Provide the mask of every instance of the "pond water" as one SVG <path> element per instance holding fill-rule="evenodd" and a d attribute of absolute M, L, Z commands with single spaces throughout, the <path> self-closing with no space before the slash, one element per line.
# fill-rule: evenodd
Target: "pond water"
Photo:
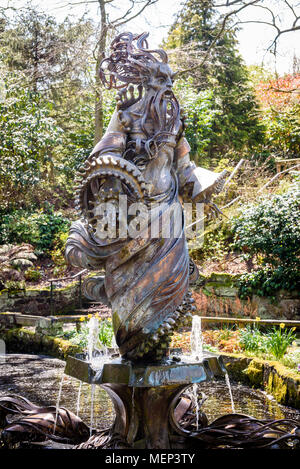
<path fill-rule="evenodd" d="M 29 399 L 34 403 L 40 405 L 56 405 L 57 397 L 65 365 L 64 361 L 43 356 L 16 354 L 10 354 L 0 358 L 0 396 L 11 394 L 18 394 Z M 273 398 L 258 390 L 254 390 L 237 383 L 232 383 L 232 390 L 236 413 L 246 414 L 258 418 L 294 418 L 300 421 L 300 411 L 279 405 Z M 231 404 L 229 392 L 224 379 L 199 385 L 199 391 L 203 392 L 207 398 L 202 408 L 210 422 L 220 416 L 231 412 Z M 101 429 L 110 426 L 114 419 L 114 411 L 112 403 L 106 392 L 96 385 L 94 405 L 94 428 Z M 79 385 L 79 381 L 66 375 L 63 380 L 63 384 L 60 405 L 76 413 Z M 91 386 L 83 383 L 81 387 L 79 416 L 89 425 L 90 421 Z"/>

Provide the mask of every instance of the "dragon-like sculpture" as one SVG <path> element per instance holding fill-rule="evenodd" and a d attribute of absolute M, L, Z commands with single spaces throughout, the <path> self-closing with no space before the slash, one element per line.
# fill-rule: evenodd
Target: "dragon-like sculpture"
<path fill-rule="evenodd" d="M 190 147 L 184 136 L 184 117 L 172 88 L 175 75 L 169 66 L 166 52 L 162 50 L 149 50 L 147 41 L 148 33 L 136 35 L 123 32 L 112 41 L 110 56 L 103 60 L 100 69 L 101 81 L 109 88 L 119 89 L 116 108 L 104 135 L 79 171 L 76 199 L 76 206 L 80 214 L 80 220 L 72 224 L 66 248 L 66 259 L 71 265 L 98 271 L 105 268 L 105 277 L 95 276 L 85 281 L 85 293 L 88 298 L 108 304 L 112 310 L 112 320 L 116 341 L 122 356 L 132 360 L 159 360 L 165 355 L 173 332 L 187 320 L 193 309 L 191 295 L 188 291 L 189 282 L 196 274 L 196 269 L 189 257 L 184 231 L 183 209 L 178 210 L 179 201 L 211 204 L 211 195 L 218 192 L 223 188 L 226 172 L 216 173 L 195 166 L 189 156 Z M 128 224 L 132 218 L 130 207 L 141 202 L 146 209 L 148 217 L 136 236 L 121 233 L 120 228 L 122 217 Z M 117 216 L 117 227 L 116 236 L 111 236 L 105 225 L 103 206 L 109 207 L 110 217 Z M 170 237 L 162 236 L 164 219 L 174 211 L 175 219 L 171 217 Z M 127 197 L 128 211 L 124 214 L 119 202 L 120 195 Z M 157 231 L 154 236 L 151 228 L 156 221 Z M 180 223 L 179 233 L 174 227 Z"/>

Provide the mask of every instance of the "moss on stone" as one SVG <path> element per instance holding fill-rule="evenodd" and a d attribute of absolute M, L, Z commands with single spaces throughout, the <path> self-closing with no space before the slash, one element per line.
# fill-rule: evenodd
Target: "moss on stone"
<path fill-rule="evenodd" d="M 223 286 L 231 286 L 236 285 L 241 275 L 239 274 L 233 274 L 221 272 L 213 272 L 207 278 L 207 283 L 211 284 L 215 284 L 219 286 L 220 286 L 220 284 Z"/>
<path fill-rule="evenodd" d="M 287 367 L 281 363 L 276 361 L 271 361 L 267 363 L 269 364 L 269 365 L 274 367 L 278 374 L 285 377 L 286 378 L 290 378 L 292 379 L 300 385 L 300 375 L 297 371 Z"/>
<path fill-rule="evenodd" d="M 256 387 L 260 387 L 263 383 L 264 368 L 264 364 L 261 362 L 255 359 L 253 359 L 249 364 L 246 369 L 242 370 L 248 378 L 250 382 L 250 384 Z"/>
<path fill-rule="evenodd" d="M 241 358 L 237 360 L 237 357 L 233 356 L 229 356 L 229 354 L 224 357 L 224 362 L 230 376 L 234 379 L 238 381 L 240 381 L 246 384 L 248 380 L 247 376 L 243 373 L 246 368 L 247 368 L 249 361 L 250 360 L 246 358 L 241 356 Z"/>
<path fill-rule="evenodd" d="M 78 282 L 80 280 L 78 280 L 76 281 L 75 281 L 71 283 L 64 287 L 56 288 L 54 287 L 53 291 L 56 292 L 68 292 L 68 291 L 73 289 L 74 287 L 78 287 Z"/>
<path fill-rule="evenodd" d="M 233 354 L 225 353 L 223 357 L 224 362 L 230 376 L 237 380 L 249 385 L 255 386 L 265 390 L 274 396 L 277 402 L 281 404 L 288 405 L 298 409 L 300 408 L 300 375 L 295 371 L 290 369 L 278 362 L 274 361 L 266 361 L 256 358 L 250 358 L 240 354 Z"/>
<path fill-rule="evenodd" d="M 68 355 L 74 355 L 83 351 L 80 347 L 66 340 L 56 337 L 37 334 L 33 331 L 23 327 L 19 328 L 13 328 L 0 333 L 0 337 L 6 342 L 8 352 L 31 353 L 43 353 L 62 359 L 66 359 Z"/>
<path fill-rule="evenodd" d="M 285 404 L 287 400 L 287 384 L 285 380 L 283 379 L 275 372 L 276 373 L 270 373 L 269 375 L 268 382 L 266 388 L 268 392 L 269 392 L 275 397 L 276 401 L 282 404 Z"/>

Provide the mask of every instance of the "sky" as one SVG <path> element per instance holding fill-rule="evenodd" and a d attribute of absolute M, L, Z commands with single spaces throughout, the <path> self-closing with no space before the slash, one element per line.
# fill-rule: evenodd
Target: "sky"
<path fill-rule="evenodd" d="M 264 24 L 247 23 L 240 26 L 240 30 L 237 34 L 239 45 L 239 50 L 244 60 L 247 65 L 263 65 L 272 71 L 276 70 L 281 75 L 291 72 L 294 54 L 300 59 L 300 31 L 284 34 L 280 39 L 276 58 L 265 49 L 271 44 L 274 37 L 275 29 Z M 151 47 L 156 47 L 162 42 L 180 9 L 183 0 L 159 0 L 157 4 L 147 8 L 144 13 L 129 24 L 127 29 L 136 32 L 150 31 L 150 41 Z M 33 0 L 34 4 L 46 10 L 59 20 L 63 20 L 66 16 L 80 17 L 85 12 L 96 21 L 99 14 L 97 3 L 89 3 L 82 0 L 68 0 L 79 4 L 70 6 L 67 0 Z M 278 16 L 278 20 L 283 28 L 289 27 L 293 19 L 291 11 L 287 8 L 282 8 L 284 2 L 276 0 L 265 0 L 263 5 L 270 6 Z M 240 21 L 250 21 L 254 19 L 261 21 L 269 21 L 270 13 L 261 8 L 249 7 L 239 14 Z M 128 4 L 127 0 L 116 0 L 116 8 L 110 10 L 111 17 L 113 18 L 126 8 Z M 0 0 L 0 5 L 14 5 L 20 7 L 27 3 L 23 0 Z M 290 5 L 295 5 L 300 2 L 290 0 Z"/>

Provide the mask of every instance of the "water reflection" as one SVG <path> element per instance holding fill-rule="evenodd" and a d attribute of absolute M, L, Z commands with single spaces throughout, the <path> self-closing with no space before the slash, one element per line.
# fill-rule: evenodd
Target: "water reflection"
<path fill-rule="evenodd" d="M 274 398 L 270 398 L 263 392 L 259 390 L 255 390 L 240 384 L 232 383 L 232 392 L 235 405 L 235 412 L 252 416 L 259 419 L 276 418 L 274 419 L 287 418 L 294 418 L 300 420 L 300 412 L 294 409 L 279 405 Z M 204 383 L 198 388 L 208 397 L 201 409 L 207 414 L 209 422 L 217 418 L 226 413 L 231 413 L 231 402 L 224 381 L 219 380 L 212 383 Z"/>
<path fill-rule="evenodd" d="M 9 393 L 19 394 L 40 405 L 56 405 L 60 383 L 66 362 L 52 358 L 29 355 L 7 355 L 5 361 L 0 368 L 0 397 Z M 300 419 L 300 412 L 280 405 L 274 400 L 270 400 L 263 392 L 251 389 L 243 385 L 232 383 L 232 391 L 236 412 L 246 414 L 258 418 L 291 418 Z M 79 416 L 90 426 L 91 412 L 91 386 L 82 382 L 80 395 L 79 396 L 80 381 L 65 375 L 63 382 L 60 405 L 76 413 L 78 403 Z M 203 392 L 208 397 L 201 409 L 206 413 L 209 422 L 220 416 L 231 412 L 231 402 L 227 387 L 224 379 L 212 382 L 204 383 L 198 386 L 199 392 Z M 96 385 L 94 399 L 93 426 L 98 429 L 105 428 L 111 425 L 115 415 L 113 405 L 106 391 Z"/>

